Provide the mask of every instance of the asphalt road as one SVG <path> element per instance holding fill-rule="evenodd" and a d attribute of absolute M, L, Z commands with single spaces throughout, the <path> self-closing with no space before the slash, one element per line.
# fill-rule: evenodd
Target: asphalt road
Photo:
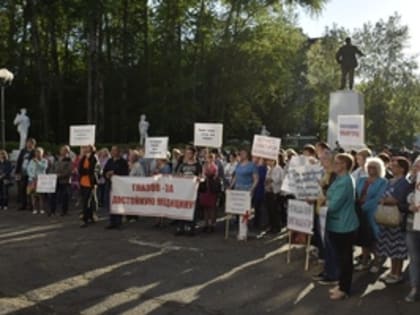
<path fill-rule="evenodd" d="M 35 216 L 28 212 L 20 212 L 11 209 L 0 212 L 0 314 L 28 314 L 32 315 L 67 314 L 161 314 L 170 315 L 293 314 L 300 315 L 325 314 L 356 315 L 420 314 L 420 303 L 408 304 L 402 300 L 409 289 L 408 283 L 387 287 L 377 280 L 378 276 L 361 273 L 354 275 L 354 294 L 347 301 L 328 301 L 328 287 L 323 287 L 311 281 L 311 274 L 320 269 L 313 261 L 310 272 L 303 271 L 304 255 L 303 249 L 294 249 L 291 264 L 286 264 L 287 238 L 283 235 L 239 242 L 233 237 L 224 241 L 222 222 L 214 234 L 200 234 L 194 237 L 174 237 L 172 227 L 153 229 L 154 220 L 142 218 L 139 222 L 125 224 L 124 229 L 115 231 L 104 230 L 105 219 L 86 229 L 80 229 L 76 211 L 64 218 L 58 217 Z"/>

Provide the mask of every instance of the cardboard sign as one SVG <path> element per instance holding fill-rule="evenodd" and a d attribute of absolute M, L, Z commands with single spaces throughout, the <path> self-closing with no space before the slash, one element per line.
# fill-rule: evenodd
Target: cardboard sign
<path fill-rule="evenodd" d="M 37 176 L 36 192 L 39 193 L 54 193 L 56 192 L 57 180 L 57 175 L 55 174 L 41 174 Z"/>
<path fill-rule="evenodd" d="M 307 202 L 296 200 L 290 199 L 288 203 L 288 210 L 287 208 L 288 217 L 287 228 L 292 231 L 302 232 L 303 233 L 312 235 L 314 217 L 313 210 L 313 206 L 308 204 Z"/>
<path fill-rule="evenodd" d="M 420 206 L 420 171 L 417 175 L 416 187 L 415 194 L 415 204 L 417 207 Z M 420 231 L 420 214 L 418 211 L 414 216 L 414 220 L 413 229 L 419 231 Z"/>
<path fill-rule="evenodd" d="M 168 145 L 169 139 L 168 137 L 148 137 L 145 141 L 145 158 L 154 159 L 163 159 L 167 158 Z"/>
<path fill-rule="evenodd" d="M 281 140 L 280 138 L 271 137 L 259 135 L 254 135 L 254 137 L 252 149 L 252 156 L 259 157 L 272 160 L 276 160 L 278 159 L 278 155 L 280 150 Z"/>
<path fill-rule="evenodd" d="M 245 215 L 247 211 L 251 211 L 251 195 L 249 191 L 230 190 L 226 190 L 226 201 L 225 205 L 226 213 L 232 214 Z"/>
<path fill-rule="evenodd" d="M 321 192 L 321 188 L 319 184 L 323 174 L 323 169 L 321 165 L 317 164 L 311 164 L 307 159 L 303 159 L 299 157 L 294 157 L 289 165 L 288 171 L 282 184 L 281 190 L 287 193 L 295 195 L 297 199 L 301 200 L 312 199 L 316 199 Z M 304 165 L 301 161 L 305 161 Z"/>
<path fill-rule="evenodd" d="M 181 177 L 163 176 L 159 175 L 152 177 L 138 177 L 112 176 L 111 205 L 111 213 L 122 215 L 132 215 L 154 217 L 161 217 L 173 219 L 192 221 L 194 216 L 198 185 L 196 177 L 185 178 Z"/>
<path fill-rule="evenodd" d="M 337 138 L 340 145 L 345 148 L 360 148 L 365 146 L 364 121 L 364 115 L 338 115 L 338 133 Z"/>
<path fill-rule="evenodd" d="M 80 125 L 78 126 L 70 126 L 70 146 L 81 146 L 94 145 L 95 143 L 95 134 L 96 126 L 94 125 Z"/>
<path fill-rule="evenodd" d="M 194 145 L 196 146 L 216 148 L 221 148 L 223 141 L 223 124 L 198 123 L 194 123 Z"/>

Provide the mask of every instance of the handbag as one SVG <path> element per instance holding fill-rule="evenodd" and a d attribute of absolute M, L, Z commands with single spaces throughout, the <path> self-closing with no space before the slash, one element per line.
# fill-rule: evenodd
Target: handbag
<path fill-rule="evenodd" d="M 375 219 L 377 223 L 386 227 L 397 227 L 401 225 L 402 221 L 401 215 L 399 210 L 397 206 L 379 205 L 375 214 Z"/>

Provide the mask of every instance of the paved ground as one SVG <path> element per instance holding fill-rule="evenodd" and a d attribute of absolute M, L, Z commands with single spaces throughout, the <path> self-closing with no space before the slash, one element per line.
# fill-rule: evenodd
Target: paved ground
<path fill-rule="evenodd" d="M 287 245 L 284 236 L 238 243 L 234 238 L 224 241 L 222 225 L 214 235 L 198 235 L 194 237 L 173 237 L 171 228 L 160 230 L 152 229 L 153 219 L 143 219 L 139 222 L 127 224 L 122 231 L 104 231 L 105 222 L 101 221 L 86 229 L 80 229 L 76 214 L 63 218 L 50 218 L 10 210 L 0 212 L 0 314 L 29 314 L 33 315 L 62 314 L 169 314 L 173 315 L 274 314 L 341 314 L 384 314 L 419 314 L 420 303 L 408 305 L 402 301 L 408 289 L 407 283 L 386 288 L 373 276 L 357 273 L 354 286 L 355 294 L 350 299 L 338 302 L 328 301 L 327 287 L 320 287 L 311 281 L 310 276 L 318 266 L 313 266 L 310 272 L 303 272 L 303 251 L 298 249 L 293 252 L 293 261 L 289 265 L 285 263 Z"/>

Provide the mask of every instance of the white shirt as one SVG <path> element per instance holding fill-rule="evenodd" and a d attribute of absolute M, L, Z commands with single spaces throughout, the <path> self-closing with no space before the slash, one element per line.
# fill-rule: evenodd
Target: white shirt
<path fill-rule="evenodd" d="M 271 178 L 271 183 L 267 184 L 266 187 L 266 191 L 272 192 L 276 194 L 280 193 L 283 180 L 284 176 L 284 172 L 282 168 L 278 165 L 277 165 L 273 168 L 269 169 L 267 173 L 266 180 Z"/>

